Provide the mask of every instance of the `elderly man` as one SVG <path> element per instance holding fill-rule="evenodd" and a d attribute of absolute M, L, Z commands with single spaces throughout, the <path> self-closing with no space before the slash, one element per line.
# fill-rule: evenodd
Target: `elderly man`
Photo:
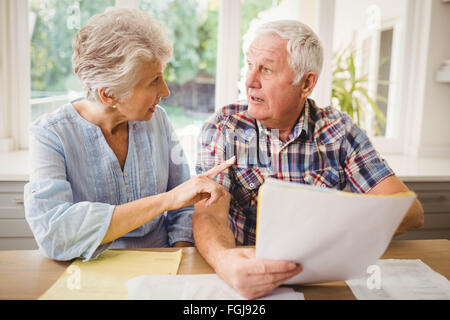
<path fill-rule="evenodd" d="M 297 21 L 276 21 L 264 24 L 256 31 L 254 40 L 246 54 L 248 67 L 246 78 L 247 104 L 227 105 L 205 124 L 202 132 L 197 167 L 198 173 L 204 172 L 236 154 L 237 159 L 235 165 L 215 178 L 228 192 L 216 204 L 206 207 L 202 201 L 195 205 L 193 220 L 194 237 L 199 251 L 220 277 L 245 297 L 254 298 L 264 295 L 301 271 L 301 266 L 289 261 L 281 261 L 256 259 L 254 248 L 237 248 L 236 245 L 255 245 L 257 192 L 266 177 L 270 176 L 278 179 L 342 190 L 348 185 L 353 192 L 373 194 L 390 194 L 407 191 L 407 187 L 399 180 L 373 147 L 365 133 L 353 123 L 349 116 L 331 107 L 318 108 L 312 99 L 307 98 L 313 90 L 321 70 L 323 55 L 320 41 L 309 27 Z M 395 234 L 423 225 L 423 210 L 419 201 L 415 200 Z"/>

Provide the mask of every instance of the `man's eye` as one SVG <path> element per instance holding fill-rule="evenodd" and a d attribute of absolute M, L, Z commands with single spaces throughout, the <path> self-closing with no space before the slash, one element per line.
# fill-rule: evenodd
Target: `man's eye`
<path fill-rule="evenodd" d="M 159 82 L 160 77 L 158 77 L 154 79 L 152 83 L 153 84 L 155 84 Z"/>
<path fill-rule="evenodd" d="M 253 67 L 253 64 L 251 62 L 247 62 L 247 64 L 249 68 Z"/>
<path fill-rule="evenodd" d="M 263 68 L 264 73 L 266 73 L 271 74 L 272 72 L 272 70 L 268 68 Z"/>

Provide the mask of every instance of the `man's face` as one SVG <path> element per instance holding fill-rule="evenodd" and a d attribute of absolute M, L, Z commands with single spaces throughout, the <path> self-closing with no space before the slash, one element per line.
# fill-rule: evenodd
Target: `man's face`
<path fill-rule="evenodd" d="M 301 96 L 300 85 L 293 85 L 294 74 L 288 62 L 288 53 L 286 48 L 288 40 L 282 38 L 277 35 L 260 35 L 252 43 L 247 53 L 248 71 L 246 77 L 246 90 L 248 102 L 248 112 L 250 116 L 260 121 L 269 128 L 282 129 L 288 124 L 292 123 L 292 117 L 297 117 L 302 107 L 300 104 Z"/>

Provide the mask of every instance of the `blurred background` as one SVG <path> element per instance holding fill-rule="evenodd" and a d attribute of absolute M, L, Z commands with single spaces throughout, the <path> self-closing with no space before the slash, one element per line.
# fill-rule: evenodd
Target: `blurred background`
<path fill-rule="evenodd" d="M 4 39 L 17 36 L 17 41 L 25 38 L 28 43 L 21 43 L 15 60 L 18 70 L 14 70 L 14 65 L 6 66 L 2 72 L 4 84 L 3 114 L 11 116 L 10 108 L 28 109 L 15 119 L 21 129 L 6 129 L 12 123 L 4 117 L 3 130 L 3 149 L 27 149 L 25 127 L 42 114 L 83 95 L 80 84 L 71 69 L 72 39 L 79 28 L 93 15 L 102 12 L 109 6 L 135 7 L 149 12 L 165 25 L 174 46 L 174 54 L 165 71 L 165 77 L 172 95 L 161 102 L 180 136 L 191 163 L 195 155 L 195 138 L 203 123 L 212 113 L 223 105 L 245 99 L 243 83 L 245 72 L 243 48 L 245 40 L 253 28 L 265 21 L 280 19 L 297 19 L 311 26 L 321 38 L 325 48 L 324 70 L 312 95 L 320 106 L 332 105 L 347 113 L 366 131 L 381 152 L 418 155 L 422 151 L 449 156 L 450 132 L 447 125 L 438 123 L 442 113 L 449 119 L 449 86 L 444 74 L 437 98 L 433 88 L 428 88 L 423 95 L 430 96 L 427 103 L 428 111 L 416 101 L 417 86 L 425 87 L 427 82 L 414 76 L 426 77 L 430 72 L 434 82 L 440 68 L 444 69 L 450 58 L 449 47 L 449 4 L 440 0 L 425 0 L 426 5 L 415 0 L 133 0 L 2 0 Z M 21 73 L 23 81 L 30 81 L 28 86 L 20 81 L 8 88 L 8 83 L 16 72 Z M 13 58 L 16 54 L 14 48 L 8 50 L 8 42 L 4 40 L 3 56 Z M 12 18 L 11 14 L 27 19 L 16 26 Z M 417 124 L 423 127 L 423 134 L 411 133 Z M 21 101 L 14 98 L 9 89 L 21 95 Z M 431 123 L 436 136 L 427 132 Z M 428 47 L 424 46 L 423 39 L 428 40 Z M 436 116 L 426 115 L 432 111 Z"/>

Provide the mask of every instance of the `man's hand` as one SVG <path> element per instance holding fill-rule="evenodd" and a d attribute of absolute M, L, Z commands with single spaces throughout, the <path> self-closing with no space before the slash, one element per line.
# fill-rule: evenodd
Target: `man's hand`
<path fill-rule="evenodd" d="M 228 215 L 231 198 L 231 194 L 225 190 L 225 196 L 221 197 L 217 202 L 208 207 L 205 206 L 205 201 L 195 203 L 193 219 L 193 231 L 196 244 L 198 250 L 203 257 L 214 269 L 218 275 L 242 296 L 248 299 L 253 299 L 264 295 L 270 292 L 288 279 L 297 274 L 302 270 L 301 266 L 297 266 L 294 262 L 287 261 L 260 259 L 256 259 L 255 254 L 255 249 L 251 248 L 236 248 L 234 235 L 228 224 Z"/>
<path fill-rule="evenodd" d="M 302 267 L 291 261 L 280 260 L 258 259 L 255 258 L 255 249 L 251 248 L 234 248 L 222 250 L 216 261 L 215 268 L 216 273 L 242 296 L 248 299 L 254 299 L 262 296 L 270 292 L 280 285 L 288 279 L 294 276 L 302 271 Z"/>

